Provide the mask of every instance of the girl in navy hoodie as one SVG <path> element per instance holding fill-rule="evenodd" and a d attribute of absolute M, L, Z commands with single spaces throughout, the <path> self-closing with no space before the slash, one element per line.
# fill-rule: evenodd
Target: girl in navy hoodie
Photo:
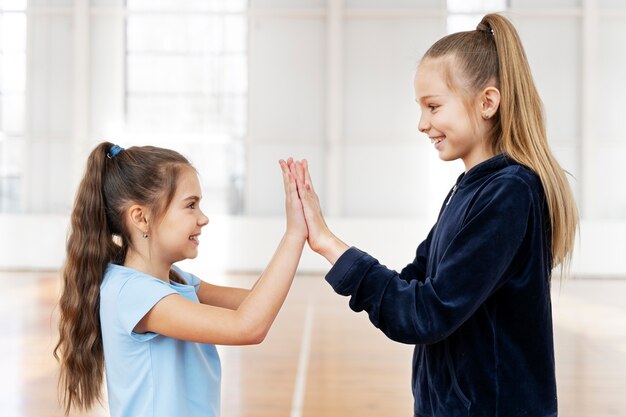
<path fill-rule="evenodd" d="M 576 205 L 565 175 L 548 147 L 541 104 L 521 42 L 513 25 L 499 14 L 486 15 L 474 31 L 456 33 L 440 39 L 424 55 L 415 76 L 416 99 L 422 111 L 418 129 L 428 136 L 443 161 L 462 159 L 466 167 L 444 201 L 436 224 L 417 249 L 415 259 L 400 272 L 388 269 L 367 253 L 343 243 L 326 227 L 305 161 L 292 163 L 309 230 L 308 245 L 334 265 L 326 277 L 337 293 L 349 297 L 352 310 L 368 312 L 371 322 L 393 340 L 415 345 L 412 382 L 415 416 L 530 417 L 557 416 L 557 405 L 550 293 L 551 270 L 557 265 L 569 265 L 578 219 Z"/>

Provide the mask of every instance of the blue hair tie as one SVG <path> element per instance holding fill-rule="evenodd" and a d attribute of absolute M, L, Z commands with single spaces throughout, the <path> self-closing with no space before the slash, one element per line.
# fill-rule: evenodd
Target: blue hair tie
<path fill-rule="evenodd" d="M 106 156 L 110 159 L 111 159 L 117 155 L 119 153 L 125 149 L 117 145 L 113 145 L 110 149 Z"/>

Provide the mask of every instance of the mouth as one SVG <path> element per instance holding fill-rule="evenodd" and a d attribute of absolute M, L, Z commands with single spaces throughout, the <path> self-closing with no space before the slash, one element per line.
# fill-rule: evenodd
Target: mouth
<path fill-rule="evenodd" d="M 193 242 L 194 244 L 198 245 L 199 243 L 199 238 L 200 234 L 195 234 L 197 235 L 193 235 L 189 236 L 189 240 Z"/>
<path fill-rule="evenodd" d="M 444 140 L 445 140 L 445 136 L 440 136 L 438 137 L 430 137 L 431 143 L 436 145 Z"/>
<path fill-rule="evenodd" d="M 430 137 L 431 143 L 435 145 L 435 147 L 440 143 L 446 139 L 445 136 L 441 136 L 437 137 Z"/>

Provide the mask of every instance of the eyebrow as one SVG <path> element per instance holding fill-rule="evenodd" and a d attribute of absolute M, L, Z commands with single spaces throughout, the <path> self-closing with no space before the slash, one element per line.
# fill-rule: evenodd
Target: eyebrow
<path fill-rule="evenodd" d="M 441 95 L 425 95 L 427 96 L 423 96 L 418 99 L 416 97 L 415 101 L 419 104 L 419 103 L 427 100 L 433 98 L 441 97 Z"/>
<path fill-rule="evenodd" d="M 193 195 L 191 196 L 189 196 L 183 199 L 182 201 L 200 201 L 201 199 L 201 197 Z"/>

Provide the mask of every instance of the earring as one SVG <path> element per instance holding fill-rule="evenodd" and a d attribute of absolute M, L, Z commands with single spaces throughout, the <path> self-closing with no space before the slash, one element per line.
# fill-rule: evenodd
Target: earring
<path fill-rule="evenodd" d="M 492 116 L 491 115 L 487 113 L 483 113 L 482 115 L 483 119 L 487 120 L 488 119 Z"/>
<path fill-rule="evenodd" d="M 148 234 L 146 233 L 144 233 L 143 236 L 144 239 L 147 239 L 148 238 Z"/>

